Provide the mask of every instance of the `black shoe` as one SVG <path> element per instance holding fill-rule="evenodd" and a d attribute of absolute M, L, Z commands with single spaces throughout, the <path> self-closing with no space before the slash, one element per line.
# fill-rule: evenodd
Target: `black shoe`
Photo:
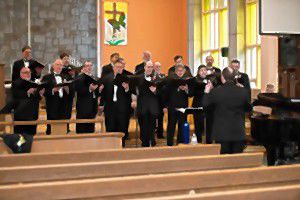
<path fill-rule="evenodd" d="M 157 135 L 157 138 L 159 139 L 163 139 L 166 138 L 162 135 Z"/>

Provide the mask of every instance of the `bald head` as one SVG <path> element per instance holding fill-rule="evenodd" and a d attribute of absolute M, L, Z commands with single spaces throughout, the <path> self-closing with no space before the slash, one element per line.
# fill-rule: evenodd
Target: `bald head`
<path fill-rule="evenodd" d="M 56 59 L 53 64 L 52 67 L 54 72 L 58 74 L 60 74 L 62 70 L 63 64 L 62 60 L 60 59 Z"/>
<path fill-rule="evenodd" d="M 146 62 L 144 69 L 145 70 L 145 74 L 147 75 L 151 75 L 151 74 L 153 71 L 153 65 L 152 61 L 147 61 L 149 62 Z"/>
<path fill-rule="evenodd" d="M 212 67 L 214 62 L 214 58 L 210 55 L 209 54 L 206 58 L 206 66 L 208 67 Z"/>
<path fill-rule="evenodd" d="M 151 52 L 147 51 L 144 51 L 143 54 L 143 61 L 146 62 L 150 61 L 151 59 Z"/>

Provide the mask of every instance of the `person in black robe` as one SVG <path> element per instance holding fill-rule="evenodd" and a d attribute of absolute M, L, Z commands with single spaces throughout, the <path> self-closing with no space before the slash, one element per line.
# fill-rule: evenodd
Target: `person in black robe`
<path fill-rule="evenodd" d="M 32 58 L 32 51 L 30 46 L 24 46 L 22 49 L 22 57 L 21 59 L 14 62 L 12 70 L 12 76 L 11 78 L 12 82 L 19 78 L 20 78 L 20 70 L 24 67 L 28 67 L 31 71 L 31 78 L 33 79 L 35 75 L 34 76 L 35 72 L 29 67 L 34 63 L 34 60 Z"/>
<path fill-rule="evenodd" d="M 243 73 L 239 71 L 240 67 L 240 61 L 236 59 L 233 59 L 230 63 L 230 67 L 237 72 L 236 81 L 237 84 L 241 84 L 239 86 L 243 87 L 247 90 L 249 98 L 250 98 L 249 100 L 251 100 L 251 89 L 250 84 L 249 78 L 247 74 L 245 73 Z"/>
<path fill-rule="evenodd" d="M 76 106 L 77 113 L 76 118 L 79 119 L 93 119 L 96 117 L 98 110 L 98 103 L 99 91 L 102 91 L 103 87 L 103 85 L 98 86 L 100 85 L 94 83 L 89 80 L 94 79 L 96 78 L 92 76 L 93 66 L 92 62 L 88 61 L 86 61 L 83 66 L 82 69 L 82 73 L 76 78 L 75 85 L 75 89 L 77 93 L 77 97 Z M 76 126 L 76 133 L 94 133 L 95 131 L 95 123 L 77 123 Z"/>
<path fill-rule="evenodd" d="M 45 89 L 40 90 L 31 86 L 31 81 L 30 83 L 31 76 L 31 72 L 29 68 L 23 67 L 20 71 L 20 78 L 16 79 L 12 84 L 13 85 L 12 90 L 12 95 L 13 99 L 16 103 L 14 107 L 14 121 L 34 121 L 38 119 L 39 107 L 39 102 L 43 93 L 44 93 Z M 14 133 L 19 134 L 24 134 L 35 135 L 37 127 L 36 125 L 14 125 Z"/>
<path fill-rule="evenodd" d="M 203 107 L 202 101 L 203 101 L 204 90 L 207 83 L 207 81 L 206 77 L 207 73 L 206 66 L 204 65 L 200 65 L 198 68 L 196 77 L 195 78 L 193 92 L 194 92 L 193 96 L 194 96 L 192 104 L 192 107 L 195 108 Z M 202 143 L 202 135 L 204 131 L 205 119 L 205 114 L 202 112 L 197 112 L 193 114 L 194 119 L 195 135 L 196 133 L 198 143 Z"/>
<path fill-rule="evenodd" d="M 60 56 L 61 59 L 63 63 L 63 67 L 61 73 L 61 74 L 65 81 L 73 81 L 75 80 L 77 75 L 75 70 L 75 66 L 71 65 L 69 61 L 69 59 L 70 55 L 66 53 L 62 53 Z M 65 119 L 71 119 L 72 115 L 73 101 L 74 101 L 75 93 L 75 87 L 74 83 L 73 83 L 69 85 L 69 92 L 68 94 L 64 96 L 65 104 L 66 108 L 65 109 L 66 113 L 65 114 Z M 67 131 L 69 134 L 70 130 L 69 124 L 67 124 L 67 125 Z"/>
<path fill-rule="evenodd" d="M 46 102 L 47 119 L 50 120 L 56 120 L 65 119 L 66 117 L 66 107 L 65 102 L 66 104 L 65 98 L 69 95 L 70 91 L 69 86 L 58 87 L 55 85 L 64 83 L 64 78 L 61 74 L 63 64 L 61 59 L 57 59 L 53 64 L 52 69 L 53 69 L 53 73 L 48 74 L 43 77 L 41 81 L 46 83 L 45 92 L 44 94 Z M 47 129 L 46 134 L 51 134 L 51 125 L 47 125 Z"/>
<path fill-rule="evenodd" d="M 238 153 L 242 153 L 244 148 L 245 142 L 245 113 L 250 111 L 252 107 L 249 100 L 248 93 L 246 89 L 238 86 L 235 82 L 235 77 L 236 73 L 232 68 L 226 67 L 222 72 L 222 77 L 221 77 L 223 85 L 214 89 L 211 82 L 208 82 L 205 89 L 205 94 L 203 98 L 203 102 L 204 108 L 213 104 L 215 108 L 213 114 L 213 124 L 212 139 L 221 144 L 221 153 L 224 154 Z"/>
<path fill-rule="evenodd" d="M 131 92 L 129 86 L 129 82 L 123 82 L 122 79 L 126 75 L 122 75 L 123 67 L 123 63 L 119 60 L 115 62 L 113 67 L 114 73 L 109 74 L 102 79 L 104 87 L 101 93 L 101 102 L 104 106 L 105 123 L 107 132 L 122 132 L 126 135 L 123 138 L 123 146 L 125 146 L 125 140 L 128 136 L 128 119 L 130 115 L 131 107 Z"/>
<path fill-rule="evenodd" d="M 188 107 L 188 101 L 189 95 L 190 97 L 192 93 L 192 89 L 188 84 L 182 85 L 173 84 L 172 78 L 173 79 L 183 79 L 187 78 L 185 68 L 183 64 L 177 64 L 175 69 L 175 73 L 176 74 L 171 77 L 169 82 L 166 87 L 167 87 L 165 97 L 167 98 L 164 100 L 165 106 L 163 107 L 168 108 L 168 115 L 167 138 L 167 145 L 169 146 L 173 146 L 174 141 L 174 136 L 176 124 L 178 123 L 177 145 L 178 144 L 183 142 L 182 132 L 183 126 L 187 119 L 186 115 L 176 110 L 178 108 L 184 108 Z"/>
<path fill-rule="evenodd" d="M 163 95 L 166 88 L 167 87 L 163 86 L 160 88 L 161 92 L 159 92 L 159 99 L 160 111 L 159 115 L 157 119 L 156 128 L 156 132 L 157 136 L 159 139 L 163 139 L 164 137 L 163 132 L 164 134 L 163 124 L 164 112 L 163 110 L 164 106 L 164 102 L 163 104 L 164 99 Z M 155 62 L 154 65 L 154 72 L 155 76 L 156 76 L 160 79 L 164 79 L 166 78 L 165 74 L 161 73 L 161 64 L 159 62 Z"/>
<path fill-rule="evenodd" d="M 113 73 L 113 67 L 115 63 L 120 57 L 119 53 L 113 53 L 112 55 L 111 53 L 110 59 L 110 63 L 106 65 L 103 66 L 102 69 L 101 77 L 104 77 L 109 74 Z"/>
<path fill-rule="evenodd" d="M 209 54 L 206 58 L 206 64 L 207 76 L 206 78 L 212 83 L 214 87 L 218 87 L 222 84 L 221 81 L 221 70 L 218 68 L 213 66 L 214 62 L 214 58 L 210 55 Z M 207 144 L 211 144 L 212 142 L 212 138 L 211 138 L 213 126 L 213 119 L 214 106 L 210 105 L 212 106 L 207 107 L 206 110 L 206 142 Z"/>
<path fill-rule="evenodd" d="M 183 64 L 183 56 L 180 55 L 176 55 L 174 58 L 174 64 L 173 66 L 169 68 L 168 72 L 168 76 L 171 76 L 175 75 L 175 69 L 177 64 Z M 192 76 L 191 72 L 190 67 L 189 67 L 185 65 L 184 64 L 186 76 Z"/>
<path fill-rule="evenodd" d="M 145 73 L 138 75 L 137 86 L 137 112 L 138 120 L 140 127 L 140 138 L 142 142 L 142 147 L 156 146 L 155 136 L 154 138 L 155 124 L 156 120 L 159 114 L 159 99 L 157 87 L 154 85 L 150 84 L 156 77 L 151 76 L 153 73 L 153 63 L 150 61 L 148 61 L 144 68 Z"/>
<path fill-rule="evenodd" d="M 150 61 L 151 61 L 151 56 L 152 56 L 150 52 L 148 51 L 144 51 L 143 54 L 143 62 L 139 64 L 135 67 L 135 71 L 133 72 L 137 75 L 140 74 L 144 74 L 144 68 L 147 62 Z"/>

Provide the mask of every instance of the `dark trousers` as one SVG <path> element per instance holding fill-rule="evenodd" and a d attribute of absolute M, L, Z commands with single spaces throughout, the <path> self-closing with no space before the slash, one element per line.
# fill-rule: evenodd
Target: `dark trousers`
<path fill-rule="evenodd" d="M 168 112 L 168 116 L 167 135 L 167 145 L 169 146 L 173 146 L 174 141 L 174 137 L 176 126 L 176 124 L 178 124 L 177 143 L 178 144 L 183 142 L 182 132 L 183 126 L 187 118 L 186 115 L 173 109 L 169 109 Z"/>
<path fill-rule="evenodd" d="M 161 112 L 158 117 L 157 120 L 157 127 L 156 125 L 157 132 L 157 136 L 160 138 L 164 137 L 163 136 L 163 124 L 164 112 Z"/>
<path fill-rule="evenodd" d="M 155 128 L 156 116 L 153 115 L 149 113 L 145 114 L 139 114 L 138 116 L 138 120 L 140 127 L 140 138 L 142 142 L 142 146 L 145 147 L 149 147 L 151 143 L 151 146 L 155 146 L 156 144 L 154 134 Z"/>
<path fill-rule="evenodd" d="M 60 99 L 58 102 L 54 103 L 55 102 L 48 103 L 46 99 L 46 104 L 47 120 L 59 120 L 66 119 L 65 113 L 66 115 L 66 110 L 65 103 L 63 99 Z M 51 125 L 47 124 L 46 134 L 49 135 L 51 134 Z"/>
<path fill-rule="evenodd" d="M 29 135 L 34 135 L 36 134 L 37 126 L 35 125 L 15 125 L 14 128 L 14 133 L 19 134 L 23 134 L 25 133 Z"/>
<path fill-rule="evenodd" d="M 130 114 L 126 113 L 117 112 L 115 108 L 113 107 L 110 111 L 105 113 L 105 121 L 106 131 L 109 132 L 123 132 L 125 135 L 122 140 L 123 148 L 125 145 L 125 140 L 128 136 L 128 127 L 129 123 L 128 121 L 129 117 L 127 116 Z"/>
<path fill-rule="evenodd" d="M 203 113 L 194 113 L 193 115 L 194 119 L 195 135 L 196 133 L 198 143 L 202 143 L 202 135 L 204 132 L 205 117 Z"/>
<path fill-rule="evenodd" d="M 206 144 L 212 144 L 212 136 L 213 120 L 213 113 L 210 109 L 206 114 Z"/>
<path fill-rule="evenodd" d="M 243 141 L 232 141 L 222 142 L 224 141 L 220 142 L 216 141 L 216 142 L 221 144 L 221 154 L 227 154 L 242 153 L 244 149 L 245 145 L 245 142 Z"/>

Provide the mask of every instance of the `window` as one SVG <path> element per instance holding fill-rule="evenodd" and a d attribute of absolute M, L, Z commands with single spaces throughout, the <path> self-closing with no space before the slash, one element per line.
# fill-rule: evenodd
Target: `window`
<path fill-rule="evenodd" d="M 202 29 L 201 44 L 202 42 L 201 52 L 202 62 L 205 63 L 205 59 L 207 55 L 212 55 L 215 61 L 214 65 L 218 67 L 223 68 L 228 65 L 228 58 L 222 58 L 221 53 L 221 47 L 228 47 L 229 42 L 228 19 L 228 0 L 202 0 L 202 10 L 201 14 L 202 18 Z"/>
<path fill-rule="evenodd" d="M 261 84 L 260 78 L 261 64 L 261 39 L 258 32 L 258 0 L 246 0 L 245 13 L 246 19 L 245 17 L 246 22 L 245 25 L 246 29 L 245 33 L 246 41 L 246 45 L 245 49 L 246 55 L 246 72 L 249 76 L 252 89 L 253 88 L 260 88 Z"/>

